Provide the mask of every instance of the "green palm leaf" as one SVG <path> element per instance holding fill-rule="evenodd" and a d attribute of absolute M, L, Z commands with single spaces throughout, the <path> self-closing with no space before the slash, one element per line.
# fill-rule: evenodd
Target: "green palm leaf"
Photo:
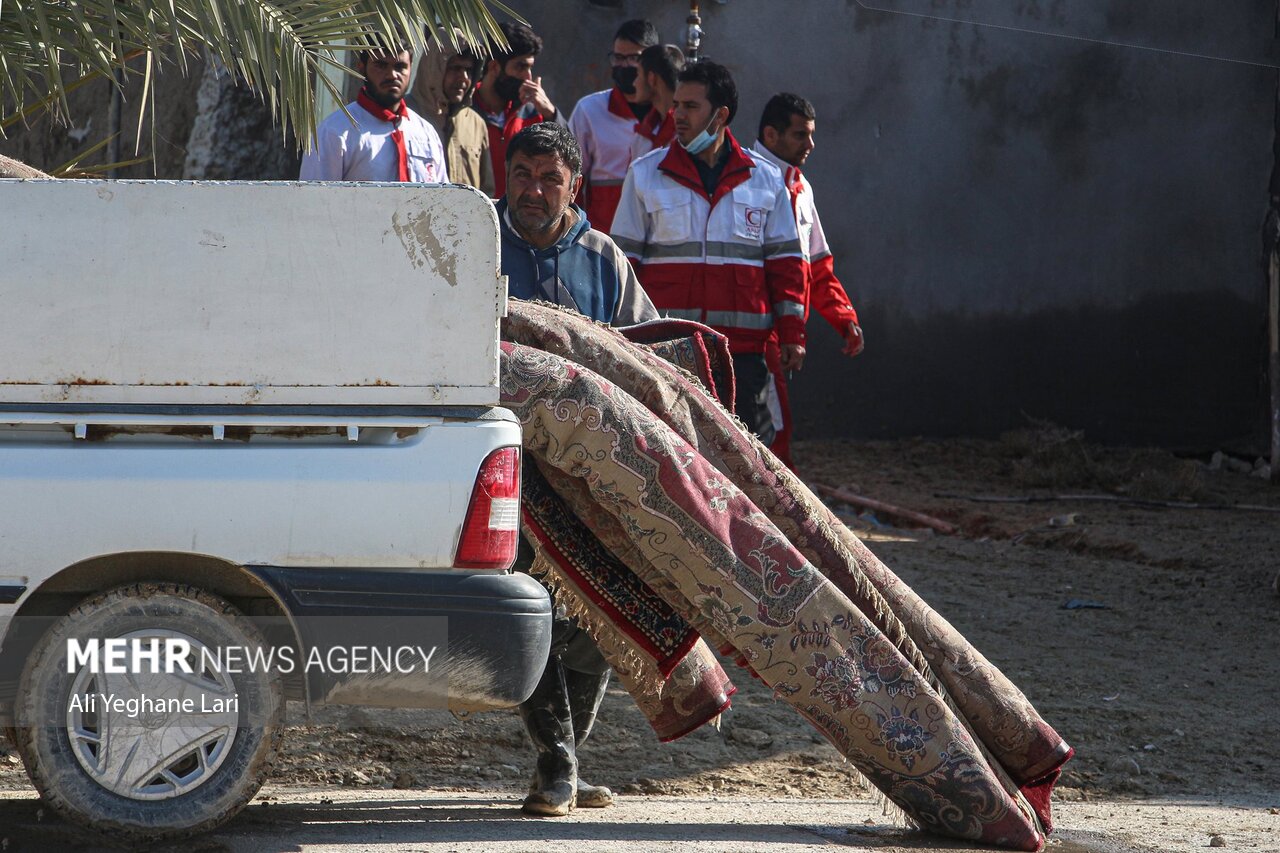
<path fill-rule="evenodd" d="M 5 105 L 0 130 L 33 107 L 50 109 L 62 120 L 70 119 L 66 93 L 87 76 L 114 79 L 143 72 L 150 98 L 154 96 L 153 74 L 162 64 L 175 64 L 185 72 L 188 55 L 207 51 L 265 100 L 278 120 L 298 131 L 299 138 L 310 138 L 319 117 L 315 113 L 316 85 L 325 86 L 341 103 L 342 99 L 329 79 L 316 71 L 333 64 L 332 51 L 362 50 L 376 45 L 380 34 L 402 33 L 417 51 L 425 47 L 427 23 L 458 30 L 471 45 L 502 41 L 493 11 L 513 12 L 499 0 L 0 0 L 0 99 Z M 144 57 L 144 71 L 136 72 L 126 63 L 134 56 Z"/>

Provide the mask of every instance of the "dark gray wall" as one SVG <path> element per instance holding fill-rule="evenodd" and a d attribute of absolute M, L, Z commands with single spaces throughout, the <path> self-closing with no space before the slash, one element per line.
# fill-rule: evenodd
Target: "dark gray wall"
<path fill-rule="evenodd" d="M 1082 429 L 1098 440 L 1204 447 L 1258 435 L 1264 421 L 1265 285 L 1261 263 L 1261 226 L 1267 210 L 1277 86 L 1276 69 L 874 11 L 851 0 L 730 0 L 703 3 L 706 53 L 733 68 L 743 98 L 734 133 L 750 142 L 763 103 L 772 92 L 791 89 L 811 98 L 818 110 L 818 146 L 807 167 L 844 281 L 865 324 L 868 352 L 852 362 L 839 354 L 836 335 L 817 318 L 810 322 L 811 359 L 793 384 L 800 434 L 809 437 L 988 434 L 1025 424 L 1024 414 Z M 871 4 L 916 13 L 1267 63 L 1273 55 L 1275 0 L 1171 0 L 1158 4 L 1106 0 L 976 3 L 971 0 L 867 0 Z M 520 5 L 547 42 L 538 71 L 563 110 L 582 94 L 606 85 L 606 53 L 616 23 L 634 15 L 653 18 L 666 40 L 682 44 L 687 3 L 620 0 L 607 9 L 586 0 L 548 0 Z"/>
<path fill-rule="evenodd" d="M 1268 202 L 1277 87 L 1276 69 L 1088 42 L 1100 39 L 1250 61 L 1273 62 L 1276 0 L 1074 0 L 1010 0 L 863 0 L 911 15 L 867 10 L 852 0 L 705 0 L 706 53 L 734 69 L 743 98 L 735 133 L 749 143 L 763 102 L 775 91 L 792 88 L 813 100 L 819 112 L 817 148 L 808 166 L 838 266 L 866 327 L 868 351 L 852 362 L 839 354 L 837 336 L 817 318 L 810 323 L 810 360 L 792 384 L 801 437 L 991 434 L 1025 423 L 1023 414 L 1086 430 L 1093 439 L 1203 448 L 1261 440 L 1264 422 L 1265 288 L 1260 233 Z M 546 38 L 538 69 L 555 100 L 567 111 L 583 93 L 606 87 L 611 35 L 621 19 L 647 14 L 659 24 L 667 41 L 682 43 L 687 3 L 681 0 L 510 0 Z M 72 96 L 81 139 L 43 120 L 1 142 L 0 150 L 48 169 L 103 135 L 107 100 L 105 83 Z M 156 176 L 181 177 L 201 74 L 184 79 L 170 68 L 160 77 Z M 916 13 L 1075 36 L 1069 39 L 918 17 Z M 134 129 L 140 91 L 130 91 L 124 126 Z M 150 177 L 149 165 L 125 171 L 126 176 Z"/>

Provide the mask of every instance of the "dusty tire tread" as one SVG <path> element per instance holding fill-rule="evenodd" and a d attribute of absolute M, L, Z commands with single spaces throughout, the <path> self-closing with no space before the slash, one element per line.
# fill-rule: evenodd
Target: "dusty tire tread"
<path fill-rule="evenodd" d="M 265 747 L 243 776 L 242 793 L 228 806 L 205 820 L 176 829 L 146 828 L 109 819 L 98 819 L 88 828 L 97 833 L 110 833 L 114 839 L 132 843 L 151 843 L 181 839 L 209 831 L 234 816 L 250 802 L 270 776 L 276 761 L 284 729 L 283 721 L 284 703 L 277 686 L 276 714 L 269 724 Z M 57 621 L 48 631 L 46 636 L 54 634 L 68 623 L 84 618 L 111 601 L 145 599 L 158 595 L 169 595 L 200 603 L 218 613 L 248 637 L 260 639 L 260 632 L 248 617 L 224 599 L 195 586 L 173 582 L 135 582 L 100 593 L 84 600 Z M 20 757 L 44 804 L 62 817 L 77 825 L 85 826 L 81 813 L 64 797 L 39 758 L 31 726 L 19 726 L 14 731 Z M 41 655 L 33 652 L 20 681 L 19 720 L 23 713 L 32 717 L 31 663 Z M 43 637 L 36 649 L 43 647 Z"/>

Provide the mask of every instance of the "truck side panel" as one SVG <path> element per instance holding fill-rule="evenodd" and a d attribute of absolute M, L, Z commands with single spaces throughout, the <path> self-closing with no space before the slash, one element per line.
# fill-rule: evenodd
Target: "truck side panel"
<path fill-rule="evenodd" d="M 103 440 L 75 440 L 70 430 L 55 427 L 0 431 L 0 497 L 22 504 L 0 511 L 0 577 L 46 577 L 67 566 L 93 556 L 130 551 L 178 551 L 211 555 L 233 563 L 291 567 L 359 566 L 371 569 L 442 569 L 450 567 L 478 465 L 494 448 L 520 444 L 519 428 L 511 419 L 477 421 L 445 421 L 414 427 L 360 427 L 360 440 L 351 442 L 343 434 L 315 439 L 268 436 L 218 441 L 193 435 L 122 435 Z"/>

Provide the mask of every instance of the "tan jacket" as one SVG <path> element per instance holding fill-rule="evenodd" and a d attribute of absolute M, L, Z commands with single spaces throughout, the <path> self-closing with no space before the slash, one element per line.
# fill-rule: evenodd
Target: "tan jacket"
<path fill-rule="evenodd" d="M 475 187 L 492 198 L 496 188 L 489 148 L 488 131 L 483 117 L 470 107 L 471 95 L 467 94 L 461 104 L 447 104 L 441 92 L 446 63 L 459 51 L 447 44 L 447 34 L 442 31 L 440 44 L 434 44 L 421 59 L 415 81 L 406 100 L 412 109 L 432 124 L 439 133 L 444 144 L 447 170 L 451 181 Z"/>

